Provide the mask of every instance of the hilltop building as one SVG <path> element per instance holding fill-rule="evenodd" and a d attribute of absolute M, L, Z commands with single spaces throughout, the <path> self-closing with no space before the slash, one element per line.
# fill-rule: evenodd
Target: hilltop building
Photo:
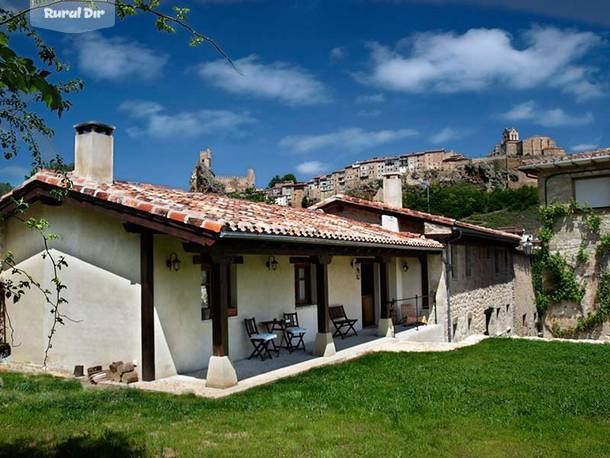
<path fill-rule="evenodd" d="M 502 142 L 496 145 L 490 156 L 499 156 L 518 157 L 525 156 L 529 157 L 548 156 L 563 156 L 566 154 L 564 149 L 557 146 L 555 141 L 551 138 L 547 136 L 534 136 L 521 140 L 520 139 L 519 131 L 515 127 L 504 129 L 502 138 Z"/>
<path fill-rule="evenodd" d="M 214 176 L 214 180 L 224 187 L 224 191 L 228 193 L 243 192 L 247 189 L 255 188 L 256 185 L 255 172 L 253 168 L 248 168 L 245 176 Z M 197 190 L 197 176 L 203 173 L 213 174 L 212 169 L 212 151 L 209 147 L 199 152 L 199 160 L 194 169 L 191 180 L 191 190 Z"/>

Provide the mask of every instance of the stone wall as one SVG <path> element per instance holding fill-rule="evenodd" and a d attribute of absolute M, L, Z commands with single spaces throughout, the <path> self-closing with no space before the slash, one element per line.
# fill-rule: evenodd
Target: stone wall
<path fill-rule="evenodd" d="M 594 310 L 599 277 L 600 273 L 610 268 L 610 261 L 607 256 L 600 258 L 595 255 L 596 246 L 599 240 L 599 235 L 591 234 L 586 227 L 583 214 L 577 213 L 555 223 L 554 234 L 549 244 L 550 253 L 560 253 L 570 265 L 575 266 L 577 278 L 585 285 L 585 296 L 580 304 L 565 301 L 559 304 L 554 304 L 550 306 L 545 315 L 543 333 L 547 336 L 552 336 L 551 330 L 554 324 L 562 328 L 570 328 L 576 325 L 579 317 L 585 316 Z M 578 178 L 585 178 L 608 175 L 609 169 L 581 168 L 540 175 L 538 182 L 539 194 L 541 202 L 549 205 L 553 203 L 568 203 L 574 198 L 573 179 Z M 599 234 L 610 234 L 610 212 L 606 209 L 599 209 L 594 211 L 602 220 Z M 610 340 L 610 323 L 607 322 L 602 326 L 584 337 Z M 589 259 L 583 263 L 578 263 L 576 259 L 581 244 Z"/>
<path fill-rule="evenodd" d="M 610 269 L 610 260 L 608 256 L 600 258 L 595 253 L 598 237 L 591 234 L 586 228 L 583 214 L 577 214 L 562 219 L 556 223 L 554 235 L 549 244 L 550 253 L 560 252 L 569 264 L 576 267 L 577 279 L 585 285 L 585 296 L 580 304 L 565 301 L 559 304 L 550 305 L 545 317 L 543 333 L 547 336 L 551 336 L 551 330 L 554 323 L 561 328 L 570 328 L 576 325 L 579 317 L 585 316 L 592 312 L 595 308 L 596 295 L 600 273 Z M 606 321 L 605 325 L 586 336 L 592 338 L 610 340 L 610 323 Z M 599 234 L 605 234 L 610 233 L 610 213 L 598 213 L 602 221 Z M 582 243 L 583 250 L 588 256 L 588 260 L 583 263 L 579 263 L 576 258 Z M 555 190 L 554 194 L 559 194 L 561 190 Z"/>
<path fill-rule="evenodd" d="M 458 341 L 475 334 L 488 334 L 492 336 L 507 335 L 533 335 L 535 326 L 535 307 L 529 269 L 529 258 L 518 253 L 511 249 L 492 245 L 459 244 L 452 247 L 452 260 L 453 266 L 450 283 L 451 303 L 451 331 L 453 340 Z M 521 321 L 525 313 L 527 315 L 525 325 Z M 517 326 L 519 319 L 522 324 Z"/>

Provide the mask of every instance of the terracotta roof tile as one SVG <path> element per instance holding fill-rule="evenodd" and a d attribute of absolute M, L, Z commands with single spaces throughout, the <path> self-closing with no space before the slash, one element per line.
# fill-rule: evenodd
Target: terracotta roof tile
<path fill-rule="evenodd" d="M 434 223 L 451 227 L 456 226 L 486 234 L 510 239 L 516 242 L 520 241 L 521 237 L 515 234 L 468 223 L 447 217 L 414 210 L 407 208 L 398 208 L 389 206 L 381 202 L 375 202 L 341 194 L 337 194 L 314 205 L 311 208 L 322 210 L 324 207 L 333 202 L 340 201 L 366 207 L 373 208 L 383 211 L 396 213 Z"/>
<path fill-rule="evenodd" d="M 161 216 L 216 233 L 225 232 L 236 232 L 312 238 L 408 247 L 417 247 L 437 249 L 442 247 L 441 243 L 413 233 L 396 233 L 371 224 L 364 223 L 310 209 L 298 209 L 231 198 L 215 194 L 192 193 L 177 189 L 168 188 L 157 185 L 117 181 L 112 184 L 104 184 L 86 181 L 81 178 L 73 178 L 73 191 L 148 213 Z M 57 175 L 49 170 L 38 173 L 12 192 L 15 192 L 29 183 L 37 181 L 58 186 L 60 182 Z M 9 198 L 13 193 L 8 193 L 2 200 Z"/>

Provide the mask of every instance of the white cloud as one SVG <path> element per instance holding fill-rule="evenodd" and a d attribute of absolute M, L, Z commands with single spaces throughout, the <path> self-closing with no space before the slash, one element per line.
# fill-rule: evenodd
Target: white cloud
<path fill-rule="evenodd" d="M 297 165 L 296 168 L 297 172 L 304 175 L 315 175 L 320 174 L 328 170 L 329 164 L 318 161 L 307 161 Z"/>
<path fill-rule="evenodd" d="M 573 115 L 566 113 L 562 108 L 543 109 L 539 108 L 537 104 L 532 100 L 515 105 L 508 111 L 500 115 L 500 117 L 509 121 L 528 121 L 546 127 L 573 126 L 581 126 L 593 122 L 594 118 L 591 111 L 580 115 Z"/>
<path fill-rule="evenodd" d="M 347 55 L 347 51 L 345 47 L 336 47 L 332 49 L 331 50 L 329 54 L 331 60 L 334 61 L 338 61 L 344 59 Z"/>
<path fill-rule="evenodd" d="M 571 149 L 573 151 L 579 152 L 595 150 L 595 149 L 599 148 L 599 144 L 597 143 L 580 143 L 582 144 L 577 144 L 572 146 Z"/>
<path fill-rule="evenodd" d="M 443 144 L 452 140 L 459 138 L 461 134 L 460 132 L 450 127 L 446 127 L 441 130 L 430 137 L 430 141 L 435 144 Z"/>
<path fill-rule="evenodd" d="M 385 102 L 385 97 L 383 93 L 379 93 L 375 94 L 370 94 L 360 95 L 356 97 L 355 102 L 355 103 L 360 104 L 368 104 L 381 103 Z"/>
<path fill-rule="evenodd" d="M 303 153 L 318 149 L 330 147 L 352 151 L 359 151 L 371 148 L 390 142 L 410 137 L 417 135 L 417 131 L 410 129 L 367 131 L 360 128 L 348 128 L 323 134 L 313 135 L 296 135 L 284 137 L 280 142 L 280 146 L 287 148 L 296 152 Z"/>
<path fill-rule="evenodd" d="M 160 75 L 168 59 L 167 55 L 162 54 L 134 41 L 119 37 L 106 38 L 97 32 L 78 35 L 78 39 L 73 42 L 78 55 L 78 63 L 81 70 L 90 77 L 94 79 L 102 79 L 118 81 L 133 77 L 140 79 L 152 79 Z"/>
<path fill-rule="evenodd" d="M 246 112 L 240 113 L 227 110 L 221 110 L 203 109 L 195 111 L 186 111 L 170 114 L 165 113 L 165 108 L 154 102 L 138 100 L 129 100 L 124 102 L 119 106 L 119 110 L 126 112 L 131 118 L 143 120 L 143 125 L 128 128 L 127 131 L 130 136 L 135 137 L 143 134 L 162 139 L 173 137 L 177 135 L 190 136 L 205 134 L 225 134 L 229 132 L 236 133 L 243 126 L 257 121 Z"/>
<path fill-rule="evenodd" d="M 379 109 L 376 109 L 372 110 L 361 110 L 357 112 L 358 116 L 369 117 L 376 117 L 380 116 L 383 112 L 383 111 Z"/>
<path fill-rule="evenodd" d="M 354 75 L 359 81 L 392 90 L 417 93 L 430 91 L 444 93 L 482 90 L 498 83 L 513 89 L 529 89 L 542 86 L 556 88 L 573 95 L 580 101 L 602 95 L 601 87 L 594 81 L 593 75 L 597 69 L 578 63 L 583 56 L 602 42 L 600 36 L 590 32 L 580 32 L 549 27 L 533 27 L 522 34 L 523 47 L 517 47 L 509 33 L 500 29 L 471 29 L 460 35 L 453 32 L 419 33 L 400 41 L 394 50 L 377 43 L 370 43 L 372 66 L 370 71 Z"/>
<path fill-rule="evenodd" d="M 151 116 L 152 115 L 158 113 L 163 110 L 163 106 L 156 102 L 141 100 L 126 100 L 119 105 L 119 110 L 126 112 L 129 116 L 138 118 Z"/>
<path fill-rule="evenodd" d="M 262 98 L 273 99 L 289 105 L 311 105 L 329 102 L 330 98 L 327 88 L 310 73 L 300 67 L 283 62 L 275 62 L 268 64 L 261 63 L 255 54 L 234 61 L 239 73 L 224 60 L 202 63 L 197 70 L 200 77 L 210 84 L 214 85 L 228 92 L 236 94 L 244 94 Z"/>

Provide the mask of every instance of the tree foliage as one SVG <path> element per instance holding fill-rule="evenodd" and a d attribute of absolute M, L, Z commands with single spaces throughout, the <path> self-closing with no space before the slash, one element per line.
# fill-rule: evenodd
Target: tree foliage
<path fill-rule="evenodd" d="M 274 201 L 268 198 L 267 194 L 263 191 L 259 191 L 254 188 L 247 188 L 245 191 L 241 192 L 227 193 L 228 197 L 246 200 L 254 202 L 274 203 Z"/>
<path fill-rule="evenodd" d="M 289 173 L 282 176 L 278 175 L 275 175 L 270 181 L 268 185 L 269 188 L 273 188 L 277 183 L 286 182 L 297 182 L 297 179 L 295 175 L 291 173 Z"/>
<path fill-rule="evenodd" d="M 538 204 L 538 196 L 536 188 L 528 186 L 515 189 L 498 189 L 488 192 L 475 185 L 463 183 L 449 186 L 444 186 L 436 184 L 432 184 L 429 189 L 430 199 L 430 212 L 458 219 L 462 219 L 477 213 L 485 213 L 505 209 L 517 211 L 526 209 L 533 205 Z M 403 190 L 403 206 L 415 210 L 428 211 L 427 189 L 418 186 L 409 186 Z"/>

